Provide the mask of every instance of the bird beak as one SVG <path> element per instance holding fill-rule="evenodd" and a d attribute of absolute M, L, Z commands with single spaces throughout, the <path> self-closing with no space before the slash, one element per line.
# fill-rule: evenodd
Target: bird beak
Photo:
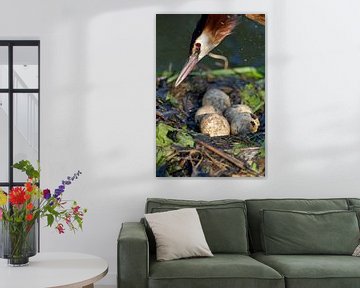
<path fill-rule="evenodd" d="M 193 53 L 189 58 L 187 62 L 182 69 L 175 83 L 175 87 L 177 87 L 187 76 L 194 68 L 199 61 L 198 53 Z"/>

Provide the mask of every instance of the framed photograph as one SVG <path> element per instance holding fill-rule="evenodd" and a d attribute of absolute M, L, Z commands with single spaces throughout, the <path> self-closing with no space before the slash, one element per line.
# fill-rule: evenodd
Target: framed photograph
<path fill-rule="evenodd" d="M 156 19 L 156 177 L 264 177 L 266 153 L 265 136 L 266 132 L 265 103 L 265 14 L 157 14 Z"/>

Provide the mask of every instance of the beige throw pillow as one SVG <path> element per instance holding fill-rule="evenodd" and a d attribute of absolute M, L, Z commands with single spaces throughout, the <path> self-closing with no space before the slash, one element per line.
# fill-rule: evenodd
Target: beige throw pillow
<path fill-rule="evenodd" d="M 352 255 L 353 256 L 360 257 L 360 243 L 355 249 Z"/>
<path fill-rule="evenodd" d="M 159 261 L 172 260 L 182 258 L 206 256 L 213 256 L 206 241 L 198 214 L 195 208 L 186 208 L 177 210 L 159 213 L 145 214 L 145 217 L 155 237 L 156 242 L 157 260 Z"/>

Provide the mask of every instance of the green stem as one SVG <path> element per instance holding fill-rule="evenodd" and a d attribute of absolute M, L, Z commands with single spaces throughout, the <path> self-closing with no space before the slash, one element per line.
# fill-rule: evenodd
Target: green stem
<path fill-rule="evenodd" d="M 28 249 L 27 240 L 28 236 L 27 223 L 23 222 L 16 223 L 12 222 L 14 223 L 8 223 L 9 227 L 9 233 L 11 244 L 10 242 L 11 248 L 11 255 L 13 258 L 17 258 L 26 257 L 27 247 Z"/>

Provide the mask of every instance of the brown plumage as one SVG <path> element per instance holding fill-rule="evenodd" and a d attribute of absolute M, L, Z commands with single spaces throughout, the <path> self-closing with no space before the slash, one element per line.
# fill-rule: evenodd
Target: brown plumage
<path fill-rule="evenodd" d="M 204 30 L 203 32 L 206 33 L 211 36 L 211 40 L 213 41 L 215 45 L 218 45 L 226 36 L 230 35 L 234 28 L 236 27 L 237 23 L 237 18 L 239 18 L 235 15 L 227 14 L 211 14 L 209 15 L 208 15 Z"/>
<path fill-rule="evenodd" d="M 265 14 L 245 14 L 246 17 L 262 25 L 265 25 Z"/>
<path fill-rule="evenodd" d="M 190 56 L 179 75 L 175 83 L 175 87 L 179 85 L 187 76 L 192 71 L 196 65 L 203 57 L 207 55 L 224 40 L 224 38 L 231 34 L 238 22 L 240 15 L 238 14 L 203 14 L 197 24 L 191 39 L 189 52 Z M 245 14 L 246 17 L 262 25 L 265 25 L 265 14 Z"/>

